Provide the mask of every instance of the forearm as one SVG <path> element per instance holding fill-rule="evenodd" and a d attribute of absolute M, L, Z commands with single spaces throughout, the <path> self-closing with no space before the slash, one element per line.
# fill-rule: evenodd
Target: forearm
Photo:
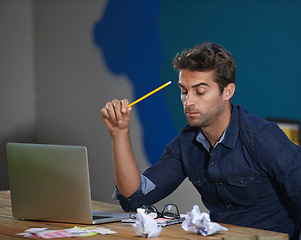
<path fill-rule="evenodd" d="M 129 124 L 130 118 L 131 107 L 128 108 L 128 100 L 126 99 L 120 101 L 115 98 L 112 102 L 108 102 L 104 108 L 103 107 L 101 111 L 104 122 L 108 128 L 109 132 L 111 136 L 113 155 L 113 168 L 115 180 L 116 185 L 120 193 L 126 197 L 130 196 L 139 188 L 141 180 L 140 179 L 140 173 L 136 162 L 133 153 L 130 141 L 128 128 Z"/>
<path fill-rule="evenodd" d="M 120 193 L 126 197 L 130 196 L 139 188 L 141 180 L 139 170 L 136 162 L 134 156 L 132 149 L 128 130 L 123 131 L 116 134 L 111 134 L 113 155 L 113 168 L 115 180 L 116 185 Z"/>

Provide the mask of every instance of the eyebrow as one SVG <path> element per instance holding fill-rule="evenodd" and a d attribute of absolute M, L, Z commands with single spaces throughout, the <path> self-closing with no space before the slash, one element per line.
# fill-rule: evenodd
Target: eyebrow
<path fill-rule="evenodd" d="M 206 83 L 203 82 L 199 83 L 195 85 L 192 86 L 192 88 L 195 88 L 203 85 L 204 86 L 210 86 Z M 177 84 L 178 86 L 183 88 L 186 89 L 182 84 L 178 82 Z"/>

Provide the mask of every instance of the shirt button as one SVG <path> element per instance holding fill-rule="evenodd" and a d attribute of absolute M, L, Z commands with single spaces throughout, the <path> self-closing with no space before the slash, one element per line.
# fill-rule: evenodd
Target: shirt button
<path fill-rule="evenodd" d="M 218 186 L 222 186 L 222 183 L 221 182 L 217 183 L 220 185 Z"/>
<path fill-rule="evenodd" d="M 198 178 L 197 183 L 200 183 L 200 180 Z"/>
<path fill-rule="evenodd" d="M 243 184 L 245 182 L 242 180 L 240 180 L 240 184 Z"/>
<path fill-rule="evenodd" d="M 228 203 L 227 208 L 229 208 L 233 205 L 229 204 Z"/>
<path fill-rule="evenodd" d="M 215 162 L 212 162 L 211 165 L 214 166 L 215 166 Z"/>

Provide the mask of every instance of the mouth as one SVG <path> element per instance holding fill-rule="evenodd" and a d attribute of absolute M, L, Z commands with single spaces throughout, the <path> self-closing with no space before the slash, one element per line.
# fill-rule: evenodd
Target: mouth
<path fill-rule="evenodd" d="M 192 117 L 198 115 L 198 112 L 187 111 L 186 110 L 185 115 L 188 116 Z"/>

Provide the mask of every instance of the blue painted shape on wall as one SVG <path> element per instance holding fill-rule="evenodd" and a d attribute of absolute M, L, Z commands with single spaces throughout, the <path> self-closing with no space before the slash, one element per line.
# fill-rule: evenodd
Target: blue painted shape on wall
<path fill-rule="evenodd" d="M 301 63 L 300 59 L 301 51 L 301 20 L 300 16 L 301 6 L 301 1 L 286 1 L 282 0 L 254 1 L 224 0 L 207 1 L 192 0 L 186 1 L 175 0 L 153 1 L 125 0 L 121 1 L 113 0 L 108 3 L 103 19 L 98 22 L 95 28 L 95 43 L 102 48 L 109 68 L 114 74 L 126 74 L 132 82 L 135 89 L 135 98 L 139 97 L 171 79 L 174 83 L 178 81 L 178 75 L 172 67 L 172 60 L 176 53 L 206 41 L 220 43 L 234 55 L 238 69 L 237 73 L 236 92 L 231 102 L 241 104 L 252 113 L 265 117 L 275 117 L 295 119 L 301 121 L 300 95 L 301 85 L 300 75 Z M 144 143 L 147 155 L 152 163 L 156 162 L 164 146 L 187 122 L 182 109 L 179 94 L 179 88 L 173 84 L 157 95 L 145 100 L 137 105 L 140 118 L 144 128 Z M 160 143 L 153 143 L 159 139 Z"/>
<path fill-rule="evenodd" d="M 113 74 L 125 74 L 132 83 L 134 90 L 134 99 L 138 98 L 158 87 L 170 79 L 160 79 L 160 68 L 162 61 L 162 50 L 158 19 L 160 0 L 136 0 L 126 1 L 110 0 L 106 8 L 102 19 L 97 22 L 94 29 L 94 40 L 97 46 L 101 47 L 107 66 Z M 158 92 L 134 106 L 138 111 L 139 117 L 142 122 L 144 146 L 146 154 L 150 163 L 155 164 L 159 159 L 162 153 L 164 146 L 176 135 L 167 106 L 164 94 L 164 90 Z"/>
<path fill-rule="evenodd" d="M 162 44 L 164 51 L 161 73 L 162 77 L 172 76 L 176 77 L 174 71 L 170 65 L 170 61 L 177 52 L 206 41 L 219 43 L 232 52 L 236 60 L 237 72 L 236 92 L 232 102 L 241 104 L 252 113 L 265 117 L 271 116 L 276 117 L 296 119 L 301 122 L 301 98 L 300 94 L 301 88 L 301 80 L 300 75 L 301 63 L 300 59 L 301 51 L 301 20 L 300 16 L 301 6 L 301 1 L 289 1 L 279 0 L 255 1 L 223 0 L 207 1 L 191 0 L 187 1 L 165 0 L 161 2 L 160 24 L 162 35 Z M 168 103 L 173 119 L 178 119 L 175 125 L 178 130 L 187 122 L 184 117 L 178 118 L 178 108 L 180 104 L 176 107 L 172 97 L 179 93 L 174 89 L 167 98 Z"/>

